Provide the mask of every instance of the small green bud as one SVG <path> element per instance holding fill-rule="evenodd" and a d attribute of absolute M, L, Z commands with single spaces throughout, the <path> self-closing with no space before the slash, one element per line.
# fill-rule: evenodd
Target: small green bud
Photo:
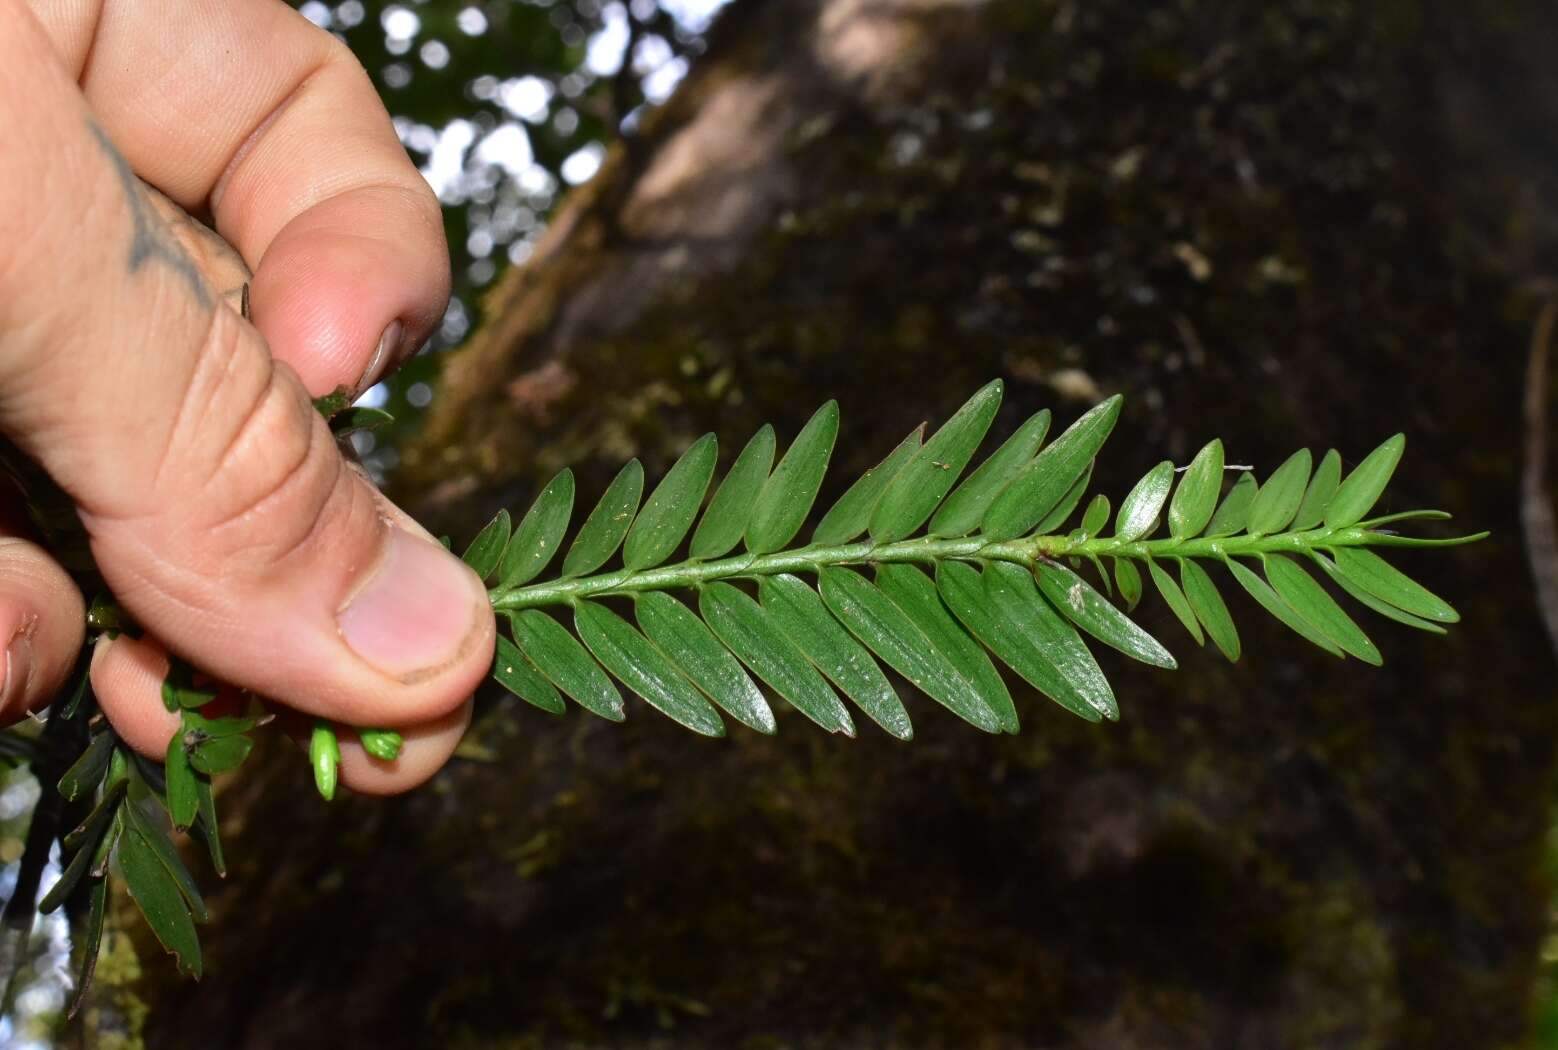
<path fill-rule="evenodd" d="M 394 761 L 398 756 L 403 745 L 403 737 L 396 731 L 380 729 L 359 729 L 358 734 L 364 750 L 373 757 L 386 762 Z"/>
<path fill-rule="evenodd" d="M 309 754 L 317 789 L 326 802 L 332 800 L 337 786 L 340 755 L 338 740 L 335 731 L 328 722 L 320 721 L 315 724 L 311 737 Z"/>

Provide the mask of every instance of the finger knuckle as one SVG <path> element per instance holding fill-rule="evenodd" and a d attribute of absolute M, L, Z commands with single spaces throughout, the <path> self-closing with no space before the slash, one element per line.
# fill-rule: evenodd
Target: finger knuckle
<path fill-rule="evenodd" d="M 271 567 L 305 544 L 309 536 L 323 524 L 332 499 L 345 481 L 339 457 L 323 425 L 313 415 L 304 393 L 274 369 L 218 460 L 206 490 L 211 496 L 202 509 L 200 528 L 208 537 L 215 555 L 229 566 L 259 568 Z"/>
<path fill-rule="evenodd" d="M 268 572 L 309 547 L 311 538 L 330 531 L 335 518 L 361 512 L 360 485 L 347 471 L 327 429 L 295 375 L 234 325 L 217 324 L 202 351 L 167 449 L 158 467 L 160 515 L 172 511 L 183 546 L 213 575 L 229 577 Z"/>

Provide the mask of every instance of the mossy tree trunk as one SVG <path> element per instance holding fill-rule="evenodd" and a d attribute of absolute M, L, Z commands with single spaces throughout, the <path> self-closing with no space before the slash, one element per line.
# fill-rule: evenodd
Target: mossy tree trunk
<path fill-rule="evenodd" d="M 537 257 L 491 293 L 479 337 L 454 360 L 421 442 L 407 453 L 397 493 L 431 525 L 467 539 L 498 506 L 521 504 L 554 469 L 571 463 L 591 494 L 632 454 L 656 471 L 701 431 L 717 430 L 727 459 L 763 420 L 787 436 L 828 396 L 845 409 L 835 479 L 865 468 L 923 418 L 941 419 L 988 377 L 1009 379 L 999 431 L 1045 404 L 1067 418 L 1100 393 L 1125 392 L 1128 406 L 1094 482 L 1117 497 L 1151 463 L 1223 436 L 1233 458 L 1270 471 L 1293 447 L 1334 443 L 1352 461 L 1397 428 L 1411 437 L 1396 491 L 1400 505 L 1449 507 L 1493 541 L 1411 563 L 1467 620 L 1443 640 L 1376 624 L 1386 668 L 1335 663 L 1236 601 L 1248 654 L 1236 667 L 1194 647 L 1151 598 L 1141 616 L 1181 657 L 1176 675 L 1106 660 L 1124 711 L 1120 725 L 1091 726 L 1021 693 L 1022 736 L 987 738 L 920 699 L 915 742 L 827 739 L 792 716 L 774 738 L 697 739 L 640 707 L 619 727 L 576 713 L 558 721 L 492 698 L 458 762 L 430 789 L 393 802 L 311 801 L 301 761 L 279 755 L 224 800 L 242 819 L 229 883 L 214 893 L 207 982 L 186 988 L 148 965 L 149 1045 L 278 1046 L 609 1046 L 1494 1047 L 1521 1035 L 1545 904 L 1537 879 L 1558 727 L 1547 655 L 1521 562 L 1515 504 L 1523 310 L 1517 291 L 1554 243 L 1541 166 L 1520 135 L 1545 117 L 1526 50 L 1543 5 L 1331 2 L 1142 4 L 1133 0 L 736 0 L 684 89 L 565 206 Z M 1496 59 L 1504 85 L 1484 91 L 1476 74 Z"/>

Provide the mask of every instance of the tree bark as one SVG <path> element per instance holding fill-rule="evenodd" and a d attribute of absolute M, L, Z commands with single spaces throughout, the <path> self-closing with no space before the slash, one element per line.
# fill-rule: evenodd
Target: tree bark
<path fill-rule="evenodd" d="M 244 821 L 206 938 L 210 979 L 176 986 L 143 949 L 150 1045 L 359 1046 L 1495 1047 L 1522 1033 L 1545 907 L 1538 874 L 1558 727 L 1547 655 L 1521 558 L 1515 509 L 1524 279 L 1542 271 L 1554 245 L 1545 160 L 1519 130 L 1546 119 L 1536 3 L 1139 3 L 1134 0 L 737 0 L 684 88 L 564 206 L 534 260 L 498 282 L 474 342 L 453 359 L 419 445 L 407 452 L 397 494 L 432 527 L 466 539 L 500 506 L 521 506 L 554 469 L 573 464 L 585 502 L 634 454 L 656 475 L 696 435 L 714 429 L 728 460 L 762 421 L 790 437 L 818 402 L 838 396 L 845 414 L 828 497 L 923 419 L 940 420 L 987 378 L 1009 380 L 997 433 L 1046 404 L 1064 419 L 1117 390 L 1128 404 L 1094 482 L 1116 498 L 1158 458 L 1183 461 L 1212 436 L 1266 474 L 1294 447 L 1335 445 L 1352 462 L 1398 428 L 1411 437 L 1392 506 L 1445 506 L 1492 541 L 1403 563 L 1461 608 L 1466 621 L 1441 639 L 1369 622 L 1389 661 L 1382 670 L 1333 661 L 1235 600 L 1248 655 L 1237 666 L 1195 649 L 1151 597 L 1140 616 L 1181 658 L 1172 676 L 1103 657 L 1124 709 L 1120 725 L 1090 726 L 1020 691 L 1021 736 L 987 738 L 915 696 L 916 741 L 827 739 L 792 716 L 774 737 L 703 741 L 638 706 L 620 727 L 574 712 L 560 721 L 491 697 L 459 760 L 430 788 L 407 799 L 322 805 L 309 798 L 301 761 L 277 759 L 224 800 Z"/>

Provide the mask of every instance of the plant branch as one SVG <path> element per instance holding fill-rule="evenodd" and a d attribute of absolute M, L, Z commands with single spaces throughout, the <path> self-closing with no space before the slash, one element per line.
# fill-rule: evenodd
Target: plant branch
<path fill-rule="evenodd" d="M 490 592 L 491 604 L 501 612 L 572 603 L 585 599 L 691 587 L 716 580 L 815 571 L 832 566 L 892 563 L 936 563 L 948 559 L 1010 562 L 1032 568 L 1040 559 L 1065 557 L 1162 558 L 1221 558 L 1280 553 L 1298 553 L 1342 547 L 1459 544 L 1481 539 L 1486 532 L 1444 541 L 1409 538 L 1360 526 L 1336 529 L 1324 528 L 1259 536 L 1240 535 L 1214 538 L 1137 540 L 1129 543 L 1116 538 L 1077 538 L 1055 535 L 992 542 L 980 536 L 953 538 L 919 538 L 878 545 L 868 541 L 832 546 L 819 545 L 759 555 L 748 553 L 711 561 L 688 561 L 641 571 L 621 570 L 584 577 L 562 579 Z"/>

